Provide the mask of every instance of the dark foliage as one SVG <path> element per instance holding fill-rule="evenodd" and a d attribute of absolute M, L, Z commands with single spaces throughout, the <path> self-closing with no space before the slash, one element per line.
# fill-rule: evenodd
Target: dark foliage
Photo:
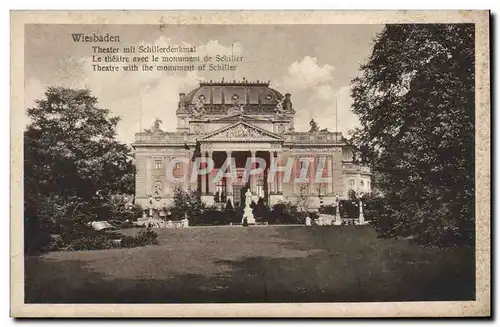
<path fill-rule="evenodd" d="M 222 211 L 215 209 L 208 209 L 203 212 L 197 220 L 190 222 L 190 224 L 194 226 L 197 225 L 227 225 L 231 222 L 232 216 L 235 212 L 226 211 Z"/>
<path fill-rule="evenodd" d="M 89 226 L 79 223 L 72 223 L 62 227 L 58 234 L 52 234 L 50 245 L 46 250 L 56 251 L 60 250 L 69 251 L 98 250 L 121 247 L 134 247 L 157 244 L 157 234 L 149 229 L 145 231 L 140 231 L 136 237 L 125 236 L 115 231 L 105 230 L 97 231 Z"/>
<path fill-rule="evenodd" d="M 359 216 L 359 201 L 357 200 L 339 200 L 339 212 L 341 217 L 344 218 L 358 218 Z"/>
<path fill-rule="evenodd" d="M 49 87 L 44 98 L 37 101 L 36 106 L 27 110 L 30 122 L 24 133 L 24 215 L 25 251 L 29 253 L 43 252 L 50 248 L 54 235 L 58 235 L 61 227 L 81 224 L 78 217 L 83 217 L 89 221 L 99 219 L 104 215 L 116 218 L 106 205 L 113 201 L 112 196 L 118 194 L 132 194 L 134 187 L 134 167 L 132 163 L 129 147 L 115 140 L 116 130 L 119 118 L 110 116 L 108 110 L 99 108 L 96 98 L 91 95 L 89 90 L 75 90 L 57 87 Z"/>
<path fill-rule="evenodd" d="M 258 202 L 257 203 L 253 209 L 253 213 L 255 218 L 257 219 L 261 218 L 264 219 L 267 217 L 270 210 L 269 206 L 265 202 L 263 198 L 259 198 Z"/>
<path fill-rule="evenodd" d="M 267 216 L 267 220 L 269 224 L 304 224 L 307 213 L 299 210 L 297 205 L 289 202 L 281 202 L 274 205 L 270 211 Z"/>
<path fill-rule="evenodd" d="M 137 236 L 133 237 L 129 236 L 124 236 L 121 240 L 121 247 L 125 247 L 129 248 L 132 247 L 136 247 L 150 245 L 154 245 L 158 244 L 158 237 L 157 233 L 148 228 L 148 229 L 144 231 L 140 231 Z"/>
<path fill-rule="evenodd" d="M 226 205 L 225 210 L 228 211 L 234 211 L 234 208 L 232 204 L 231 200 L 228 199 L 226 203 Z"/>
<path fill-rule="evenodd" d="M 319 209 L 319 213 L 334 215 L 336 214 L 336 206 L 333 204 L 329 204 L 331 205 L 321 205 Z"/>
<path fill-rule="evenodd" d="M 384 196 L 379 200 L 381 211 L 373 221 L 376 229 L 382 236 L 396 238 L 404 237 L 411 238 L 423 244 L 450 246 L 474 243 L 474 205 L 475 201 L 474 178 L 475 174 L 474 153 L 475 77 L 474 24 L 392 24 L 386 26 L 376 39 L 373 51 L 367 63 L 361 67 L 362 75 L 352 81 L 353 112 L 358 115 L 362 127 L 353 134 L 353 141 L 361 152 L 363 160 L 369 162 L 377 176 L 373 186 Z"/>

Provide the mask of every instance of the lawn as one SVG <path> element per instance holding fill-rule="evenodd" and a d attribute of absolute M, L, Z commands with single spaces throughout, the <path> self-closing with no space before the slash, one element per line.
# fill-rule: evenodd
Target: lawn
<path fill-rule="evenodd" d="M 149 303 L 214 302 L 300 302 L 474 300 L 475 294 L 474 250 L 469 248 L 455 249 L 426 248 L 401 240 L 378 239 L 370 226 L 334 226 L 330 227 L 268 226 L 264 227 L 215 227 L 180 229 L 157 229 L 160 245 L 128 249 L 72 252 L 54 252 L 36 257 L 27 257 L 25 261 L 25 298 L 27 303 Z M 127 230 L 123 233 L 133 234 L 138 230 Z"/>

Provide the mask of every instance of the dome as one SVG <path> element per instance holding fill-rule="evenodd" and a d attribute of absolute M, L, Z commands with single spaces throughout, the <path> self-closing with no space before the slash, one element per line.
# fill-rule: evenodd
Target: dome
<path fill-rule="evenodd" d="M 246 81 L 226 81 L 222 80 L 217 82 L 201 82 L 198 88 L 191 91 L 185 95 L 181 93 L 181 100 L 179 104 L 179 108 L 186 108 L 189 112 L 189 108 L 199 108 L 203 107 L 205 113 L 221 114 L 228 113 L 229 110 L 234 111 L 234 107 L 243 107 L 246 114 L 257 113 L 274 113 L 277 106 L 285 101 L 285 96 L 276 90 L 269 87 L 269 82 L 262 82 L 258 81 L 254 82 Z M 289 99 L 289 94 L 286 98 Z"/>

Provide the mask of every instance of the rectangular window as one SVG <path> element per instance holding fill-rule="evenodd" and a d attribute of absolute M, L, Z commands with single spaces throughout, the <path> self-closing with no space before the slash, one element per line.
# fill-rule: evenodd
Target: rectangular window
<path fill-rule="evenodd" d="M 155 160 L 155 169 L 158 170 L 162 169 L 162 164 L 161 160 Z"/>

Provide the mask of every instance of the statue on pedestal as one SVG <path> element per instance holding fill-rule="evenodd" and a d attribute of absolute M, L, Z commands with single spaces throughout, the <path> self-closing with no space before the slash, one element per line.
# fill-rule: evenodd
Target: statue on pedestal
<path fill-rule="evenodd" d="M 309 122 L 310 126 L 310 131 L 308 132 L 313 133 L 314 133 L 319 131 L 319 127 L 317 123 L 316 123 L 314 119 L 311 119 L 310 124 Z"/>
<path fill-rule="evenodd" d="M 158 118 L 156 118 L 154 122 L 152 127 L 143 131 L 146 133 L 161 133 L 164 131 L 160 128 L 160 124 L 162 124 L 162 120 L 161 120 Z"/>
<path fill-rule="evenodd" d="M 253 214 L 253 210 L 250 206 L 250 205 L 252 201 L 252 194 L 250 190 L 251 189 L 248 189 L 245 194 L 245 205 L 244 212 L 242 220 L 242 224 L 243 224 L 245 220 L 245 218 L 248 225 L 253 224 L 255 224 L 255 219 Z"/>

